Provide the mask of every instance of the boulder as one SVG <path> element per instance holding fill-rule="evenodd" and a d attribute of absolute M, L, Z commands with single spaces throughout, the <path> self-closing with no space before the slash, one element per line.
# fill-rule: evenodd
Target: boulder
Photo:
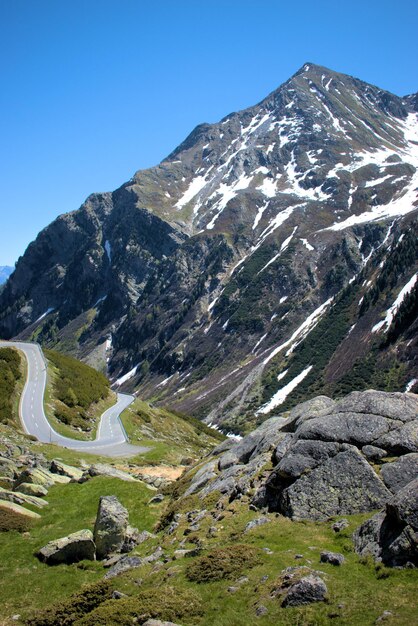
<path fill-rule="evenodd" d="M 29 510 L 18 504 L 0 499 L 0 531 L 16 530 L 21 531 L 27 530 L 32 524 L 32 523 L 40 518 L 39 514 Z"/>
<path fill-rule="evenodd" d="M 50 471 L 55 474 L 66 476 L 75 481 L 80 480 L 83 475 L 83 471 L 80 469 L 63 463 L 57 459 L 53 459 L 50 466 Z"/>
<path fill-rule="evenodd" d="M 382 479 L 387 488 L 393 493 L 397 492 L 413 480 L 418 477 L 418 453 L 410 453 L 400 457 L 400 458 L 393 462 L 383 464 L 380 473 Z"/>
<path fill-rule="evenodd" d="M 60 483 L 65 484 L 70 482 L 70 478 L 66 476 L 61 476 L 57 474 L 54 474 L 42 467 L 26 468 L 18 477 L 15 483 L 15 488 L 19 486 L 22 483 L 31 483 L 41 485 L 47 488 L 56 483 Z"/>
<path fill-rule="evenodd" d="M 294 432 L 299 425 L 304 422 L 323 413 L 330 413 L 334 408 L 337 402 L 326 396 L 317 396 L 298 405 L 291 410 L 282 428 L 283 432 Z"/>
<path fill-rule="evenodd" d="M 380 415 L 368 414 L 360 414 L 350 411 L 344 412 L 337 412 L 327 415 L 311 419 L 305 422 L 297 429 L 296 433 L 299 439 L 322 440 L 320 441 L 348 443 L 361 447 L 374 441 L 387 434 L 390 429 L 396 426 L 392 421 Z"/>
<path fill-rule="evenodd" d="M 17 477 L 19 472 L 18 468 L 15 462 L 10 459 L 4 457 L 0 457 L 0 475 L 3 477 L 7 477 L 13 479 Z"/>
<path fill-rule="evenodd" d="M 372 445 L 366 445 L 362 447 L 362 452 L 368 461 L 377 462 L 387 456 L 387 452 L 383 449 Z"/>
<path fill-rule="evenodd" d="M 47 495 L 48 491 L 44 486 L 32 483 L 21 483 L 18 487 L 18 491 L 23 494 L 33 496 L 39 497 L 43 497 Z"/>
<path fill-rule="evenodd" d="M 118 469 L 108 464 L 99 463 L 91 466 L 84 472 L 82 476 L 79 480 L 79 482 L 85 482 L 91 478 L 98 476 L 106 476 L 120 479 L 120 480 L 132 482 L 138 482 L 132 475 L 128 473 Z"/>
<path fill-rule="evenodd" d="M 379 415 L 387 418 L 404 422 L 417 419 L 418 411 L 418 395 L 396 392 L 389 393 L 381 391 L 369 390 L 360 392 L 356 391 L 351 393 L 337 402 L 335 407 L 338 412 L 353 412 L 363 414 L 370 414 Z"/>
<path fill-rule="evenodd" d="M 375 444 L 380 447 L 384 448 L 393 454 L 399 455 L 418 452 L 418 419 L 401 425 L 399 428 L 395 428 L 383 435 L 375 441 Z"/>
<path fill-rule="evenodd" d="M 49 503 L 45 500 L 38 497 L 24 494 L 17 491 L 13 491 L 7 490 L 0 488 L 0 500 L 6 500 L 21 505 L 29 505 L 34 506 L 38 508 L 42 508 Z"/>
<path fill-rule="evenodd" d="M 124 544 L 127 533 L 128 525 L 128 512 L 119 501 L 116 496 L 101 496 L 94 529 L 94 540 L 96 544 L 97 556 L 98 559 L 103 559 L 111 553 L 120 551 Z"/>
<path fill-rule="evenodd" d="M 362 524 L 355 532 L 353 536 L 354 546 L 357 553 L 363 556 L 369 555 L 389 566 L 404 566 L 411 564 L 418 567 L 418 478 L 409 483 L 387 502 L 385 510 L 377 514 Z"/>
<path fill-rule="evenodd" d="M 282 605 L 285 608 L 310 604 L 316 602 L 320 602 L 326 600 L 327 588 L 323 580 L 317 574 L 312 574 L 302 578 L 298 581 L 290 586 L 283 600 Z"/>
<path fill-rule="evenodd" d="M 340 449 L 340 445 L 334 442 L 314 441 L 307 441 L 299 440 L 291 447 L 278 464 L 274 471 L 281 475 L 281 476 L 294 479 L 298 478 L 307 471 L 311 470 L 320 465 L 337 454 Z"/>
<path fill-rule="evenodd" d="M 86 559 L 91 560 L 95 560 L 95 545 L 93 539 L 93 533 L 89 530 L 83 529 L 68 536 L 51 541 L 37 552 L 38 558 L 49 565 L 54 565 L 62 563 L 69 564 L 77 562 Z"/>
<path fill-rule="evenodd" d="M 284 486 L 283 490 L 276 495 L 276 502 L 271 501 L 271 492 L 266 495 L 271 510 L 276 510 L 293 519 L 304 519 L 323 520 L 336 515 L 344 515 L 370 511 L 381 508 L 390 497 L 390 493 L 359 451 L 353 446 L 344 446 L 340 452 L 317 467 L 307 474 L 302 476 L 288 487 Z"/>

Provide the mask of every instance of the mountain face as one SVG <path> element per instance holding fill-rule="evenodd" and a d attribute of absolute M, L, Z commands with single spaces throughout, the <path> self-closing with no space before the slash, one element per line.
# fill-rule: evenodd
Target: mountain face
<path fill-rule="evenodd" d="M 40 343 L 73 353 L 99 367 L 106 367 L 118 387 L 138 390 L 139 395 L 240 431 L 276 410 L 321 392 L 345 393 L 363 382 L 388 390 L 413 389 L 418 377 L 417 324 L 418 94 L 401 98 L 357 79 L 306 63 L 294 76 L 256 106 L 225 117 L 220 123 L 199 125 L 175 151 L 156 167 L 138 172 L 116 192 L 91 195 L 79 210 L 59 217 L 30 244 L 0 296 L 0 336 L 35 337 Z"/>
<path fill-rule="evenodd" d="M 12 273 L 14 269 L 13 267 L 9 266 L 0 266 L 0 285 L 2 285 L 6 282 L 8 278 Z"/>

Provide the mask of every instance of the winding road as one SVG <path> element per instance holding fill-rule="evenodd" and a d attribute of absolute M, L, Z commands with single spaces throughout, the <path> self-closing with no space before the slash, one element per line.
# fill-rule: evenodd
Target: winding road
<path fill-rule="evenodd" d="M 25 354 L 27 362 L 27 379 L 22 394 L 19 406 L 19 411 L 21 422 L 26 433 L 34 436 L 41 442 L 50 443 L 80 451 L 114 457 L 131 456 L 148 451 L 149 448 L 129 444 L 127 437 L 119 417 L 123 410 L 134 401 L 134 397 L 126 394 L 117 394 L 117 402 L 103 413 L 98 429 L 96 439 L 91 441 L 83 441 L 69 438 L 61 435 L 54 430 L 47 419 L 44 410 L 44 396 L 47 378 L 47 366 L 41 349 L 38 344 L 25 342 L 0 341 L 0 347 L 15 347 Z"/>

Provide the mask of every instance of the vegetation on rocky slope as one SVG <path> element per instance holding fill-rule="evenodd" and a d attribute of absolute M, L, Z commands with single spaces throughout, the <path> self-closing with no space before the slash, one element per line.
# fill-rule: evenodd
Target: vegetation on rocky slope
<path fill-rule="evenodd" d="M 45 355 L 53 368 L 51 372 L 51 392 L 54 416 L 63 424 L 85 430 L 92 430 L 92 417 L 97 417 L 95 409 L 99 402 L 107 399 L 110 393 L 110 385 L 108 379 L 102 374 L 78 360 L 63 354 L 50 350 L 45 350 Z"/>
<path fill-rule="evenodd" d="M 14 416 L 14 396 L 17 383 L 22 378 L 21 363 L 21 359 L 18 352 L 14 349 L 10 348 L 0 348 L 0 422 L 3 423 L 11 422 Z"/>

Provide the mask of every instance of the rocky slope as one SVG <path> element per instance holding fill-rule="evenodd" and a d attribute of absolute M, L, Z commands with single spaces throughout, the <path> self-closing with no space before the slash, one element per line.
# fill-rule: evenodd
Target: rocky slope
<path fill-rule="evenodd" d="M 418 564 L 417 519 L 418 477 L 418 395 L 409 394 L 369 391 L 355 392 L 336 402 L 325 396 L 319 396 L 294 408 L 290 413 L 267 420 L 260 427 L 238 442 L 227 440 L 214 449 L 211 459 L 189 471 L 182 479 L 184 487 L 183 498 L 196 493 L 203 502 L 211 493 L 215 501 L 227 497 L 229 501 L 241 500 L 252 504 L 250 508 L 279 513 L 294 520 L 326 520 L 335 516 L 357 514 L 387 507 L 366 523 L 356 534 L 355 544 L 360 554 L 371 554 L 390 565 Z"/>
<path fill-rule="evenodd" d="M 254 107 L 226 116 L 220 123 L 199 125 L 179 147 L 157 167 L 138 172 L 116 192 L 91 195 L 79 210 L 60 217 L 42 232 L 19 261 L 15 273 L 0 296 L 0 335 L 35 337 L 43 343 L 74 353 L 100 367 L 107 366 L 117 386 L 138 389 L 141 395 L 239 431 L 248 428 L 284 402 L 293 402 L 316 394 L 350 391 L 364 368 L 372 374 L 367 384 L 390 390 L 412 389 L 418 379 L 416 341 L 418 134 L 416 95 L 401 98 L 356 79 L 307 63 L 292 78 Z M 319 326 L 328 330 L 325 344 Z"/>

